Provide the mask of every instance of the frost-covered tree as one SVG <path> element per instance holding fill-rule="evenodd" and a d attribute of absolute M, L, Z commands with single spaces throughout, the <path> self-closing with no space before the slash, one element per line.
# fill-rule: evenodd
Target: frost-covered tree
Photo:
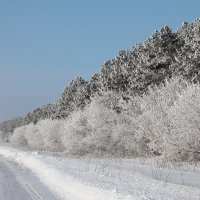
<path fill-rule="evenodd" d="M 0 131 L 0 141 L 3 141 L 4 137 L 3 139 L 3 131 Z"/>
<path fill-rule="evenodd" d="M 36 150 L 45 150 L 43 149 L 44 145 L 44 141 L 38 126 L 36 126 L 36 125 L 32 123 L 28 125 L 25 132 L 24 136 L 27 141 L 27 143 L 29 147 L 30 148 Z"/>
<path fill-rule="evenodd" d="M 188 161 L 195 160 L 200 160 L 200 103 L 199 105 L 200 97 L 200 84 L 189 84 L 185 90 L 180 94 L 173 107 L 169 108 L 168 114 L 172 123 L 171 131 L 165 138 L 165 156 L 170 159 L 181 161 L 190 160 Z"/>
<path fill-rule="evenodd" d="M 66 121 L 64 122 L 62 130 L 61 140 L 67 154 L 78 155 L 84 155 L 90 153 L 92 149 L 91 149 L 86 140 L 87 136 L 91 133 L 90 125 L 88 123 L 87 118 L 85 115 L 84 111 L 78 110 L 79 111 L 75 111 L 69 115 Z"/>
<path fill-rule="evenodd" d="M 136 134 L 137 138 L 144 139 L 149 149 L 147 150 L 157 155 L 163 154 L 165 147 L 164 148 L 165 141 L 165 137 L 171 133 L 172 126 L 171 119 L 168 114 L 168 110 L 172 107 L 179 96 L 184 90 L 187 85 L 186 81 L 180 78 L 174 78 L 169 81 L 167 81 L 163 84 L 159 86 L 156 86 L 149 88 L 148 92 L 140 98 L 141 115 L 134 119 L 136 126 Z"/>
<path fill-rule="evenodd" d="M 84 110 L 76 111 L 69 115 L 64 124 L 62 132 L 62 142 L 65 148 L 65 152 L 69 154 L 83 155 L 85 154 L 106 155 L 116 155 L 120 156 L 133 155 L 138 155 L 140 151 L 139 150 L 141 147 L 140 143 L 135 138 L 134 130 L 132 127 L 132 121 L 129 117 L 122 114 L 122 112 L 117 112 L 116 108 L 120 103 L 120 95 L 114 92 L 104 92 L 104 95 L 97 95 L 93 97 L 90 104 L 86 106 Z"/>
<path fill-rule="evenodd" d="M 134 155 L 138 154 L 135 136 L 132 126 L 132 122 L 131 119 L 123 115 L 121 111 L 119 112 L 120 99 L 119 97 L 120 95 L 114 92 L 106 92 L 101 96 L 95 96 L 92 100 L 90 104 L 85 108 L 84 113 L 87 118 L 87 122 L 90 128 L 90 132 L 87 136 L 86 141 L 92 152 L 96 152 L 96 154 L 108 154 L 124 156 L 127 155 Z"/>
<path fill-rule="evenodd" d="M 15 129 L 10 139 L 11 143 L 16 146 L 26 146 L 32 149 L 38 150 L 59 151 L 63 151 L 64 149 L 61 142 L 61 130 L 63 126 L 63 121 L 57 120 L 45 119 L 47 120 L 42 120 L 40 121 L 36 124 L 30 123 L 32 124 L 22 126 Z"/>
<path fill-rule="evenodd" d="M 0 124 L 0 129 L 2 132 L 2 138 L 4 141 L 8 141 L 10 136 L 13 132 L 13 130 L 17 127 L 23 126 L 25 123 L 25 121 L 23 117 L 17 117 L 19 118 L 14 118 L 11 120 L 5 121 L 1 123 Z"/>
<path fill-rule="evenodd" d="M 15 129 L 10 139 L 11 144 L 13 144 L 15 146 L 26 146 L 27 144 L 27 139 L 25 137 L 26 132 L 27 132 L 28 127 L 29 126 L 25 125 L 20 127 L 15 128 Z"/>
<path fill-rule="evenodd" d="M 41 138 L 44 144 L 42 148 L 43 150 L 54 151 L 63 151 L 64 149 L 64 148 L 61 142 L 61 137 L 60 135 L 62 130 L 63 122 L 64 121 L 58 120 L 46 119 L 39 122 L 35 125 L 37 127 L 42 138 Z"/>
<path fill-rule="evenodd" d="M 90 92 L 88 84 L 88 82 L 83 79 L 84 78 L 78 77 L 74 80 L 65 88 L 59 101 L 58 100 L 57 109 L 55 115 L 56 118 L 66 118 L 71 112 L 75 110 L 84 108 L 85 104 L 86 106 L 90 100 Z"/>
<path fill-rule="evenodd" d="M 89 85 L 89 88 L 91 96 L 93 96 L 97 94 L 100 94 L 102 91 L 100 79 L 100 74 L 94 74 L 91 78 L 88 85 Z"/>
<path fill-rule="evenodd" d="M 53 118 L 51 117 L 55 114 L 57 106 L 56 104 L 49 104 L 45 105 L 42 105 L 44 106 L 35 109 L 31 112 L 30 112 L 25 116 L 24 121 L 25 119 L 25 124 L 33 123 L 35 124 L 39 121 L 44 119 L 48 119 Z"/>

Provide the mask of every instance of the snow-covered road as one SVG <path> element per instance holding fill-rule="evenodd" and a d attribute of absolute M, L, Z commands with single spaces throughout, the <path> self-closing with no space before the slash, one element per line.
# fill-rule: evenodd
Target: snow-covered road
<path fill-rule="evenodd" d="M 55 200 L 56 198 L 39 180 L 39 179 L 32 174 L 29 170 L 25 169 L 23 169 L 17 165 L 4 159 L 4 158 L 0 157 L 0 200 L 46 200 L 46 199 L 50 200 Z"/>
<path fill-rule="evenodd" d="M 121 159 L 81 157 L 71 158 L 61 154 L 58 155 L 50 152 L 34 152 L 0 145 L 0 154 L 4 160 L 2 170 L 4 175 L 2 176 L 4 181 L 4 176 L 7 176 L 14 180 L 4 186 L 4 191 L 8 191 L 9 184 L 18 185 L 21 187 L 18 192 L 22 191 L 27 193 L 31 197 L 15 198 L 8 198 L 4 195 L 2 200 L 13 199 L 17 200 L 30 199 L 36 199 L 53 200 L 58 199 L 67 200 L 140 200 L 200 200 L 200 162 L 194 165 L 185 163 L 183 166 L 171 167 L 167 167 L 163 168 L 155 163 L 152 159 L 148 160 L 136 159 Z M 11 170 L 7 168 L 6 161 L 11 166 Z M 15 189 L 8 192 L 12 196 L 10 193 L 15 192 Z M 56 198 L 53 194 L 57 194 Z"/>

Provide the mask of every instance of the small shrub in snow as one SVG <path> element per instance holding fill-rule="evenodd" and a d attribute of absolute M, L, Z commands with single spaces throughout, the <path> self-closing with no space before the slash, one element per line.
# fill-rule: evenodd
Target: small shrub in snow
<path fill-rule="evenodd" d="M 25 136 L 28 126 L 23 126 L 16 128 L 13 133 L 10 139 L 11 144 L 15 145 L 16 146 L 27 145 L 27 138 L 26 140 Z"/>

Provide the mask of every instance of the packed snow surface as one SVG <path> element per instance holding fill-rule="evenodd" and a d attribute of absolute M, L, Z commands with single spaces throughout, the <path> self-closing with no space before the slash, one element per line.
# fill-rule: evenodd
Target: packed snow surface
<path fill-rule="evenodd" d="M 173 167 L 161 166 L 157 164 L 153 160 L 131 159 L 115 159 L 107 158 L 101 159 L 89 158 L 71 158 L 60 155 L 50 154 L 51 153 L 30 152 L 23 150 L 17 150 L 10 147 L 0 146 L 0 155 L 19 164 L 20 166 L 25 167 L 35 173 L 40 179 L 59 199 L 76 200 L 148 200 L 170 200 L 174 199 L 179 200 L 200 200 L 200 168 L 198 164 L 194 165 L 186 164 L 180 167 Z"/>
<path fill-rule="evenodd" d="M 6 159 L 1 156 L 0 157 L 0 200 L 57 200 L 58 198 L 52 193 L 50 189 L 43 184 L 41 182 L 38 178 L 36 175 L 26 168 L 23 168 L 16 164 L 17 163 L 7 161 Z"/>

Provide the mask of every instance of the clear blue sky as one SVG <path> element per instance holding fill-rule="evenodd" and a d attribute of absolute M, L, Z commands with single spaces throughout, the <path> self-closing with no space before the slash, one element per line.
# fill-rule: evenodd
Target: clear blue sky
<path fill-rule="evenodd" d="M 174 30 L 180 26 L 183 21 L 191 22 L 200 16 L 200 0 L 90 0 L 0 0 L 0 121 L 24 114 L 34 108 L 58 99 L 61 92 L 64 88 L 66 84 L 76 76 L 80 75 L 87 79 L 96 72 L 99 72 L 101 64 L 108 59 L 113 57 L 122 49 L 128 49 L 136 43 L 144 42 L 156 29 L 160 29 L 163 25 L 168 25 Z"/>

